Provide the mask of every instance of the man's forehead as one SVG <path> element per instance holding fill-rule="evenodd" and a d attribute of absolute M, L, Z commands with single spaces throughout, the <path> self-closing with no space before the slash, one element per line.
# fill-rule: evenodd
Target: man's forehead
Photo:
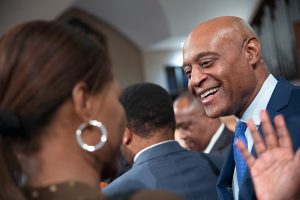
<path fill-rule="evenodd" d="M 187 106 L 189 107 L 184 107 L 180 109 L 178 109 L 175 111 L 176 117 L 182 117 L 187 119 L 192 118 L 196 117 L 194 116 L 205 117 L 206 115 L 204 109 L 205 108 L 198 107 L 200 106 L 195 107 L 191 105 Z"/>
<path fill-rule="evenodd" d="M 185 45 L 184 43 L 183 52 L 183 56 L 184 62 L 183 66 L 188 65 L 192 62 L 198 61 L 200 58 L 211 55 L 217 55 L 217 56 L 223 53 L 224 48 L 220 48 L 220 47 L 224 47 L 228 45 L 233 45 L 237 43 L 233 41 L 240 41 L 241 39 L 241 35 L 235 32 L 237 31 L 233 28 L 229 28 L 225 29 L 220 29 L 213 31 L 208 31 L 209 33 L 202 32 L 204 33 L 198 32 L 197 34 L 191 35 L 187 38 Z"/>
<path fill-rule="evenodd" d="M 179 110 L 176 114 L 176 121 L 177 123 L 189 125 L 193 123 L 193 122 L 198 120 L 199 119 L 195 119 L 195 115 L 193 114 L 189 111 L 185 109 L 181 110 Z"/>

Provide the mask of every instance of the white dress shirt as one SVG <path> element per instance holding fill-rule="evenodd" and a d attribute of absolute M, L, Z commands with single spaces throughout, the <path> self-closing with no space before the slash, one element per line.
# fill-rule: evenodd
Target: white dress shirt
<path fill-rule="evenodd" d="M 225 127 L 225 125 L 223 122 L 219 127 L 215 133 L 212 137 L 208 145 L 204 151 L 204 153 L 210 153 L 210 152 L 217 141 L 220 137 Z"/>
<path fill-rule="evenodd" d="M 273 92 L 278 81 L 274 78 L 274 76 L 270 74 L 263 84 L 262 87 L 257 95 L 250 105 L 246 110 L 240 120 L 244 122 L 246 122 L 250 119 L 252 119 L 257 126 L 258 127 L 259 126 L 261 121 L 259 115 L 259 114 L 261 110 L 265 110 Z M 237 178 L 236 167 L 234 170 L 232 187 L 234 199 L 238 200 L 239 188 Z M 245 134 L 247 141 L 248 147 L 248 151 L 251 152 L 253 144 L 253 139 L 248 128 L 247 128 L 245 132 Z"/>

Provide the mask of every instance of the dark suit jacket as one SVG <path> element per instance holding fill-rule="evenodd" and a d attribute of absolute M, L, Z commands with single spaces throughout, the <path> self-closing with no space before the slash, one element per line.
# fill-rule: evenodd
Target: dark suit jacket
<path fill-rule="evenodd" d="M 227 155 L 227 153 L 231 144 L 232 144 L 233 138 L 234 135 L 232 131 L 230 131 L 225 125 L 224 129 L 221 134 L 219 138 L 214 145 L 210 152 L 210 153 L 223 155 L 223 156 Z"/>
<path fill-rule="evenodd" d="M 160 189 L 174 192 L 188 200 L 210 199 L 209 200 L 217 199 L 216 187 L 217 177 L 218 175 L 215 169 L 212 169 L 211 161 L 218 159 L 223 159 L 220 157 L 215 157 L 209 161 L 207 158 L 212 155 L 205 154 L 203 158 L 204 153 L 201 153 L 193 151 L 188 151 L 181 147 L 176 141 L 172 141 L 159 145 L 147 150 L 141 154 L 133 165 L 131 169 L 115 180 L 111 183 L 103 190 L 108 196 L 112 196 L 117 193 L 128 193 L 128 192 L 144 188 Z"/>
<path fill-rule="evenodd" d="M 272 120 L 277 114 L 282 114 L 285 118 L 288 129 L 289 129 L 292 140 L 293 146 L 294 151 L 299 148 L 300 144 L 300 88 L 292 85 L 284 79 L 279 79 L 274 91 L 268 104 L 266 109 L 269 113 Z M 233 155 L 233 149 L 232 144 L 224 164 L 218 181 L 217 188 L 219 199 L 233 199 L 232 188 L 232 182 L 233 174 L 235 166 Z M 244 175 L 243 182 L 239 190 L 239 200 L 250 199 L 256 199 L 254 190 L 250 174 L 248 168 Z M 253 147 L 252 154 L 255 155 L 255 151 Z M 259 130 L 261 133 L 261 126 L 259 126 Z"/>

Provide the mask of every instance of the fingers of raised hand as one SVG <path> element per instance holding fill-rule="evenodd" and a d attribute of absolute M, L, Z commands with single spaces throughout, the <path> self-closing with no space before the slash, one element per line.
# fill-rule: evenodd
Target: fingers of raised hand
<path fill-rule="evenodd" d="M 249 129 L 253 139 L 254 143 L 254 145 L 257 155 L 259 155 L 265 151 L 266 149 L 266 147 L 263 140 L 262 139 L 259 133 L 258 132 L 257 128 L 253 121 L 253 120 L 250 119 L 247 123 L 247 125 Z"/>
<path fill-rule="evenodd" d="M 277 132 L 279 139 L 279 146 L 282 147 L 292 148 L 292 143 L 289 135 L 288 130 L 285 123 L 284 119 L 282 115 L 277 115 L 274 119 L 274 121 Z"/>
<path fill-rule="evenodd" d="M 262 127 L 264 136 L 265 136 L 265 142 L 267 146 L 268 149 L 270 149 L 274 148 L 278 146 L 278 137 L 272 125 L 268 114 L 266 110 L 265 112 L 264 110 L 260 112 L 261 122 Z"/>

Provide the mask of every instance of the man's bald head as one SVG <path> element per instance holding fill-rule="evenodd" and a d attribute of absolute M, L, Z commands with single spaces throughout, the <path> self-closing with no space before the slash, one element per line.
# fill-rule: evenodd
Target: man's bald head
<path fill-rule="evenodd" d="M 188 37 L 187 40 L 188 41 L 190 37 L 197 36 L 200 32 L 200 34 L 204 31 L 208 34 L 219 34 L 220 37 L 235 37 L 240 36 L 244 38 L 245 37 L 257 37 L 256 33 L 255 32 L 249 24 L 242 19 L 238 17 L 232 16 L 222 16 L 224 17 L 219 17 L 212 19 L 211 19 L 200 24 L 194 29 L 192 31 Z"/>
<path fill-rule="evenodd" d="M 189 92 L 184 92 L 175 100 L 173 106 L 174 104 L 174 110 L 175 112 L 180 111 L 187 111 L 191 109 L 196 109 L 201 111 L 206 115 L 203 108 L 194 96 Z"/>
<path fill-rule="evenodd" d="M 189 35 L 185 42 L 183 49 L 183 69 L 189 80 L 188 84 L 190 92 L 202 103 L 208 116 L 213 117 L 217 117 L 231 115 L 241 116 L 258 92 L 264 81 L 267 77 L 269 73 L 264 62 L 261 58 L 261 50 L 260 43 L 255 32 L 247 22 L 240 18 L 231 16 L 225 16 L 212 19 L 199 24 Z"/>

